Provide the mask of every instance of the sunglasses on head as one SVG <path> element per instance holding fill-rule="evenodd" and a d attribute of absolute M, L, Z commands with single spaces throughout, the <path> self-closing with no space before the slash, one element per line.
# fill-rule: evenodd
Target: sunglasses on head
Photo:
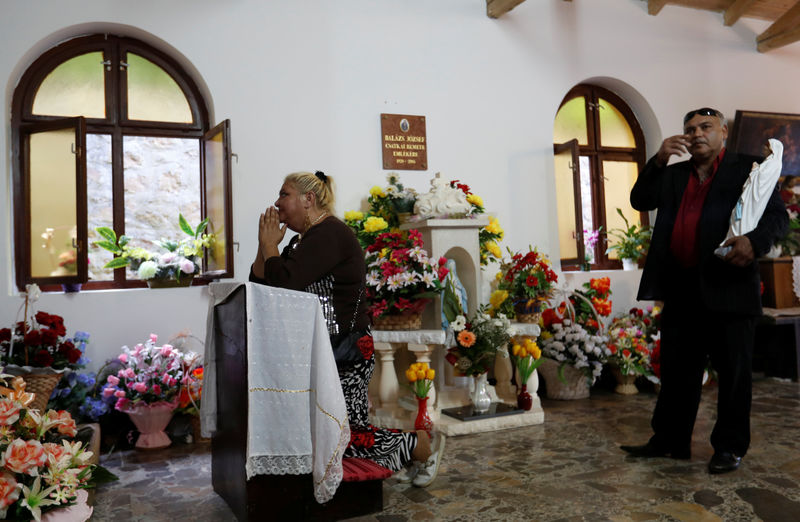
<path fill-rule="evenodd" d="M 714 109 L 706 107 L 707 108 L 702 108 L 688 112 L 685 116 L 683 122 L 686 123 L 696 115 L 707 116 L 715 116 L 722 119 L 722 113 Z"/>

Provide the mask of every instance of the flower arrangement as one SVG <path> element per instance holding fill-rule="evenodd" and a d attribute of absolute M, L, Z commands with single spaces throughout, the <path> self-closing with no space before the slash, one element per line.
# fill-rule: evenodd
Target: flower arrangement
<path fill-rule="evenodd" d="M 500 227 L 499 222 L 495 217 L 489 215 L 489 224 L 479 230 L 480 262 L 482 267 L 487 265 L 491 261 L 501 261 L 502 257 L 502 252 L 497 243 L 503 239 L 504 235 L 504 230 Z"/>
<path fill-rule="evenodd" d="M 57 370 L 68 369 L 77 369 L 83 367 L 89 361 L 84 356 L 85 347 L 90 334 L 78 331 L 72 339 L 65 337 L 66 331 L 62 317 L 57 315 L 39 311 L 30 320 L 30 325 L 25 321 L 16 322 L 13 332 L 8 328 L 0 329 L 0 364 L 37 367 L 49 367 Z"/>
<path fill-rule="evenodd" d="M 346 211 L 344 217 L 344 221 L 354 232 L 362 248 L 365 249 L 372 244 L 376 240 L 377 236 L 385 231 L 389 228 L 389 224 L 384 218 L 379 216 L 367 215 L 363 212 L 359 211 Z"/>
<path fill-rule="evenodd" d="M 380 234 L 366 250 L 367 275 L 366 280 L 366 297 L 370 304 L 369 311 L 373 318 L 383 317 L 389 315 L 403 315 L 421 312 L 429 299 L 438 296 L 443 290 L 442 281 L 449 271 L 444 267 L 445 259 L 431 260 L 424 249 L 421 234 L 413 228 L 407 232 L 388 232 Z"/>
<path fill-rule="evenodd" d="M 184 376 L 185 359 L 192 359 L 191 355 L 186 356 L 171 345 L 156 346 L 158 336 L 152 333 L 146 342 L 137 344 L 132 351 L 126 346 L 121 347 L 123 352 L 117 359 L 124 365 L 115 375 L 108 375 L 107 385 L 103 390 L 103 396 L 107 398 L 113 395 L 116 399 L 115 408 L 124 412 L 139 403 L 151 405 L 160 402 L 172 403 L 177 401 L 180 384 Z"/>
<path fill-rule="evenodd" d="M 580 324 L 575 322 L 568 318 L 559 318 L 554 313 L 547 316 L 543 315 L 544 328 L 540 337 L 540 344 L 543 356 L 560 363 L 559 368 L 559 378 L 564 381 L 563 369 L 566 365 L 570 365 L 584 373 L 592 385 L 602 372 L 602 367 L 610 354 L 607 344 L 608 338 L 601 334 L 591 334 Z"/>
<path fill-rule="evenodd" d="M 557 274 L 552 270 L 549 258 L 533 249 L 526 254 L 518 253 L 511 254 L 511 260 L 501 264 L 501 269 L 496 279 L 497 289 L 490 298 L 493 313 L 502 313 L 509 317 L 513 317 L 517 314 L 529 314 L 538 312 L 544 307 L 544 303 L 551 297 L 558 279 Z"/>
<path fill-rule="evenodd" d="M 207 248 L 214 246 L 215 234 L 205 234 L 209 218 L 204 219 L 196 228 L 192 227 L 180 213 L 179 215 L 179 227 L 188 236 L 177 241 L 162 239 L 155 243 L 167 252 L 158 254 L 140 247 L 134 247 L 130 245 L 131 238 L 122 234 L 118 239 L 113 229 L 106 227 L 99 227 L 95 230 L 104 239 L 93 244 L 111 252 L 117 256 L 106 264 L 103 268 L 114 269 L 129 266 L 142 280 L 157 279 L 174 279 L 180 281 L 181 277 L 191 277 L 200 271 L 200 262 Z"/>
<path fill-rule="evenodd" d="M 643 226 L 635 224 L 630 224 L 619 207 L 616 211 L 624 221 L 625 225 L 625 229 L 612 229 L 608 233 L 618 241 L 608 247 L 606 253 L 610 253 L 615 252 L 620 259 L 628 259 L 637 261 L 647 253 L 652 232 L 650 226 Z"/>
<path fill-rule="evenodd" d="M 432 386 L 436 371 L 429 367 L 427 363 L 414 363 L 410 365 L 405 374 L 416 397 L 422 399 L 427 397 Z"/>
<path fill-rule="evenodd" d="M 512 356 L 514 360 L 515 366 L 519 370 L 521 380 L 521 384 L 525 384 L 529 379 L 535 370 L 539 367 L 543 360 L 541 350 L 535 341 L 529 337 L 525 337 L 522 342 L 515 342 L 512 346 Z"/>
<path fill-rule="evenodd" d="M 504 314 L 500 313 L 494 318 L 487 314 L 485 306 L 481 306 L 475 314 L 469 318 L 462 314 L 452 317 L 448 317 L 449 327 L 453 332 L 455 346 L 448 349 L 445 358 L 449 363 L 453 364 L 458 373 L 468 376 L 476 377 L 485 373 L 492 367 L 497 352 L 506 353 L 508 343 L 514 333 L 513 329 L 509 320 Z"/>
<path fill-rule="evenodd" d="M 184 413 L 191 415 L 199 415 L 200 402 L 202 397 L 203 381 L 204 370 L 202 366 L 198 366 L 192 369 L 187 368 L 184 372 L 184 376 L 182 382 L 182 386 L 178 395 L 178 405 L 177 412 Z"/>
<path fill-rule="evenodd" d="M 92 475 L 96 466 L 88 463 L 93 454 L 85 449 L 81 442 L 68 440 L 77 434 L 76 424 L 70 414 L 64 411 L 47 410 L 44 414 L 29 406 L 34 399 L 33 394 L 25 392 L 25 384 L 21 377 L 14 378 L 10 387 L 6 386 L 8 375 L 2 375 L 4 387 L 0 387 L 0 421 L 2 425 L 0 436 L 0 517 L 15 520 L 41 520 L 42 514 L 55 509 L 75 504 L 79 496 L 79 490 L 91 487 Z"/>
<path fill-rule="evenodd" d="M 460 190 L 465 194 L 467 202 L 472 206 L 465 217 L 484 213 L 485 211 L 483 201 L 481 197 L 473 193 L 468 185 L 460 183 L 459 180 L 452 180 L 449 184 L 451 188 L 455 188 Z"/>
<path fill-rule="evenodd" d="M 604 328 L 601 322 L 603 317 L 608 317 L 611 313 L 612 309 L 610 278 L 605 277 L 601 278 L 593 278 L 588 282 L 583 283 L 582 288 L 571 292 L 568 297 L 570 305 L 570 316 L 574 321 L 582 326 L 591 334 L 596 334 Z M 543 312 L 547 322 L 553 322 L 552 318 L 554 314 L 564 318 L 566 311 L 566 302 L 562 301 L 555 309 L 548 309 Z"/>
<path fill-rule="evenodd" d="M 610 352 L 608 362 L 616 365 L 622 375 L 640 375 L 648 377 L 652 376 L 650 369 L 650 359 L 651 351 L 647 339 L 646 328 L 639 315 L 633 313 L 618 316 L 613 319 L 608 330 L 608 348 Z"/>

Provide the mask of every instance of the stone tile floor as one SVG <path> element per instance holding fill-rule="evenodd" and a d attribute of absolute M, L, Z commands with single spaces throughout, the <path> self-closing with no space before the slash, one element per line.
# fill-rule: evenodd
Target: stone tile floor
<path fill-rule="evenodd" d="M 650 433 L 649 418 L 656 398 L 652 392 L 623 397 L 602 389 L 593 391 L 590 399 L 571 401 L 543 401 L 545 423 L 537 426 L 450 438 L 438 477 L 428 489 L 419 489 L 390 479 L 384 482 L 384 512 L 352 520 L 390 522 L 411 520 L 498 521 L 741 521 L 800 521 L 800 383 L 760 377 L 754 384 L 751 449 L 738 472 L 711 477 L 705 470 L 712 451 L 708 440 L 713 421 L 716 392 L 712 386 L 705 390 L 694 436 L 692 460 L 657 459 L 645 460 L 628 457 L 618 448 L 618 444 L 645 442 Z M 103 456 L 102 463 L 120 476 L 121 481 L 103 487 L 97 493 L 94 520 L 201 521 L 236 520 L 223 500 L 211 490 L 211 461 L 209 444 L 179 445 L 152 452 L 125 451 Z"/>

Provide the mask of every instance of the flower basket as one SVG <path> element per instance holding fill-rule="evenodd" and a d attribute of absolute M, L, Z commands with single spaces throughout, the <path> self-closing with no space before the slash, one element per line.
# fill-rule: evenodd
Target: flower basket
<path fill-rule="evenodd" d="M 411 313 L 413 314 L 387 315 L 380 317 L 373 318 L 373 326 L 375 330 L 415 330 L 421 328 L 421 313 Z"/>
<path fill-rule="evenodd" d="M 524 310 L 525 306 L 519 306 L 519 308 L 515 307 L 515 320 L 520 323 L 538 324 L 541 318 L 541 313 L 538 308 L 535 309 L 536 311 L 526 313 Z"/>
<path fill-rule="evenodd" d="M 165 288 L 188 287 L 192 285 L 193 278 L 189 276 L 185 276 L 179 280 L 170 278 L 155 278 L 147 280 L 148 288 Z"/>
<path fill-rule="evenodd" d="M 551 359 L 545 358 L 538 369 L 546 384 L 546 394 L 549 399 L 568 400 L 588 398 L 590 395 L 590 389 L 589 380 L 584 373 L 576 369 L 571 364 L 565 364 L 563 368 L 563 373 L 566 383 L 562 382 L 558 375 L 560 363 Z"/>
<path fill-rule="evenodd" d="M 127 414 L 135 425 L 140 434 L 135 445 L 137 449 L 158 449 L 170 446 L 171 441 L 164 430 L 172 418 L 174 411 L 177 406 L 177 401 L 169 402 L 162 401 L 153 404 L 135 403 L 117 409 Z"/>
<path fill-rule="evenodd" d="M 638 389 L 635 384 L 635 381 L 638 375 L 633 375 L 623 374 L 619 367 L 615 364 L 611 364 L 610 366 L 612 373 L 616 380 L 617 384 L 614 391 L 618 394 L 627 395 L 639 394 Z"/>
<path fill-rule="evenodd" d="M 35 394 L 35 398 L 29 407 L 42 411 L 46 411 L 46 406 L 53 391 L 67 370 L 55 370 L 51 368 L 35 368 L 24 366 L 9 365 L 4 369 L 5 373 L 16 376 L 21 376 L 26 384 L 26 392 Z"/>

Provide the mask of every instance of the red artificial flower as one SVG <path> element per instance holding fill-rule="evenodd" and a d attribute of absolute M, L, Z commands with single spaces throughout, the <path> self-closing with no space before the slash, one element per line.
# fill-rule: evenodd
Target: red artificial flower
<path fill-rule="evenodd" d="M 369 309 L 369 313 L 371 314 L 373 318 L 380 316 L 387 308 L 387 304 L 386 300 L 382 300 L 377 302 L 373 302 Z"/>
<path fill-rule="evenodd" d="M 34 356 L 34 361 L 36 366 L 40 366 L 45 367 L 53 365 L 54 360 L 50 353 L 46 350 L 42 349 L 37 352 Z"/>
<path fill-rule="evenodd" d="M 24 339 L 24 343 L 28 346 L 39 346 L 41 343 L 41 332 L 38 330 L 30 330 L 25 334 Z"/>
<path fill-rule="evenodd" d="M 11 337 L 11 332 L 9 328 L 2 328 L 4 329 L 0 329 L 0 342 L 5 342 L 10 341 Z"/>
<path fill-rule="evenodd" d="M 616 345 L 612 344 L 610 344 L 609 343 L 608 348 L 611 353 L 612 354 L 616 354 L 618 349 Z"/>
<path fill-rule="evenodd" d="M 68 353 L 67 358 L 70 364 L 76 364 L 81 357 L 82 354 L 80 350 L 76 349 L 73 349 Z"/>
<path fill-rule="evenodd" d="M 395 307 L 396 308 L 400 311 L 404 311 L 408 309 L 412 305 L 411 301 L 407 299 L 402 297 L 398 297 L 394 303 Z"/>
<path fill-rule="evenodd" d="M 446 267 L 442 266 L 441 265 L 438 269 L 437 274 L 440 281 L 444 281 L 444 280 L 447 276 L 449 272 L 449 271 Z"/>
<path fill-rule="evenodd" d="M 365 335 L 357 340 L 357 345 L 363 356 L 365 360 L 369 360 L 369 358 L 373 355 L 374 351 L 374 344 L 373 339 L 371 335 Z"/>
<path fill-rule="evenodd" d="M 533 275 L 529 275 L 526 279 L 526 285 L 529 287 L 533 287 L 538 285 L 538 279 Z"/>
<path fill-rule="evenodd" d="M 58 340 L 58 336 L 55 331 L 49 328 L 44 328 L 40 330 L 41 343 L 46 346 L 55 346 Z"/>
<path fill-rule="evenodd" d="M 603 316 L 607 316 L 611 314 L 612 308 L 612 301 L 608 300 L 603 300 L 593 297 L 592 300 L 592 304 L 599 315 Z"/>
<path fill-rule="evenodd" d="M 624 357 L 628 358 L 629 356 L 630 358 L 631 354 L 630 350 L 626 349 L 623 349 L 622 353 Z"/>

